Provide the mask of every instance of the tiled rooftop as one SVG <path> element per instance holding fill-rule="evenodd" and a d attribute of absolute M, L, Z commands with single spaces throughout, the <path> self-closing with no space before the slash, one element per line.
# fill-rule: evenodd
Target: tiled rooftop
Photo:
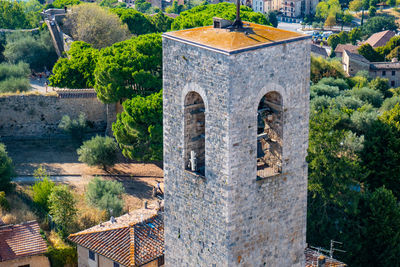
<path fill-rule="evenodd" d="M 372 35 L 364 42 L 369 44 L 374 48 L 386 45 L 387 42 L 394 36 L 395 36 L 395 32 L 388 30 L 380 32 L 379 32 Z"/>
<path fill-rule="evenodd" d="M 31 221 L 16 225 L 6 225 L 0 226 L 0 262 L 3 261 L 11 260 L 22 257 L 44 254 L 47 250 L 47 246 L 46 243 L 40 234 L 40 229 L 38 223 L 35 221 Z"/>
<path fill-rule="evenodd" d="M 218 50 L 229 53 L 245 51 L 247 50 L 270 45 L 279 44 L 285 42 L 311 38 L 308 36 L 295 32 L 288 31 L 268 26 L 245 22 L 244 23 L 244 30 L 236 31 L 225 28 L 214 28 L 210 26 L 196 28 L 164 33 L 163 35 L 165 38 L 176 39 L 184 42 L 188 42 L 193 44 Z"/>
<path fill-rule="evenodd" d="M 91 250 L 123 265 L 130 266 L 139 266 L 155 259 L 163 255 L 164 251 L 164 229 L 162 216 L 158 214 L 156 210 L 152 209 L 140 209 L 116 218 L 114 223 L 109 221 L 69 236 L 70 240 L 81 246 Z"/>

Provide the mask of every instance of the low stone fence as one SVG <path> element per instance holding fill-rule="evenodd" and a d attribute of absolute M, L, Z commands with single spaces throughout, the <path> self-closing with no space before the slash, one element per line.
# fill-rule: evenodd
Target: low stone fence
<path fill-rule="evenodd" d="M 22 95 L 8 95 L 0 96 L 0 137 L 5 138 L 47 137 L 62 134 L 62 132 L 58 127 L 59 122 L 64 115 L 69 115 L 72 119 L 78 117 L 80 113 L 84 113 L 92 126 L 92 131 L 105 131 L 107 126 L 107 106 L 98 100 L 93 89 L 84 89 L 80 90 L 58 90 L 57 94 L 51 95 L 30 94 Z"/>

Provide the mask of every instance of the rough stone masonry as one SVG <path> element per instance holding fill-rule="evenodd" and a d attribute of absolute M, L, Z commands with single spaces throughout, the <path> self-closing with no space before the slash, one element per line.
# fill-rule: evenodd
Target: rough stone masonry
<path fill-rule="evenodd" d="M 209 39 L 196 42 L 197 33 L 187 30 L 163 34 L 164 154 L 165 201 L 165 266 L 305 266 L 304 252 L 306 240 L 307 165 L 305 160 L 308 143 L 310 45 L 306 37 L 302 36 L 253 46 L 249 49 L 236 48 L 228 51 L 217 47 Z M 257 108 L 263 96 L 272 91 L 279 93 L 282 97 L 283 112 L 282 167 L 281 173 L 257 180 Z M 185 96 L 191 92 L 197 92 L 205 103 L 205 176 L 187 170 L 185 139 Z M 279 30 L 265 26 L 265 32 Z M 215 34 L 206 26 L 207 34 Z M 235 35 L 233 40 L 247 36 Z"/>

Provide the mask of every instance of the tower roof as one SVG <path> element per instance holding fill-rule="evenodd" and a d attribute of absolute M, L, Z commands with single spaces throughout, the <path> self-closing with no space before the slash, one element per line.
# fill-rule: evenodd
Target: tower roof
<path fill-rule="evenodd" d="M 242 30 L 234 30 L 227 28 L 215 28 L 211 26 L 202 27 L 164 33 L 163 37 L 180 41 L 220 52 L 226 54 L 234 54 L 251 50 L 257 49 L 262 47 L 275 45 L 311 38 L 310 36 L 305 35 L 295 32 L 288 31 L 268 26 L 245 22 Z"/>

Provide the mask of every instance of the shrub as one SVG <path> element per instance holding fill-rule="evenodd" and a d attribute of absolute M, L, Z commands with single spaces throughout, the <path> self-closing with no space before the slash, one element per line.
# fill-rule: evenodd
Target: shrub
<path fill-rule="evenodd" d="M 364 134 L 369 130 L 373 123 L 377 120 L 378 112 L 370 105 L 366 105 L 352 113 L 350 119 L 353 130 L 360 134 Z"/>
<path fill-rule="evenodd" d="M 11 159 L 8 155 L 4 144 L 0 143 L 0 190 L 2 191 L 6 191 L 6 192 L 11 189 L 11 180 L 14 175 L 14 170 Z"/>
<path fill-rule="evenodd" d="M 7 200 L 5 196 L 6 196 L 4 191 L 0 191 L 0 209 L 7 212 L 10 210 L 10 206 L 8 201 Z"/>
<path fill-rule="evenodd" d="M 21 62 L 17 64 L 3 63 L 0 64 L 0 93 L 10 92 L 25 91 L 29 90 L 30 86 L 28 76 L 30 72 L 28 64 Z"/>
<path fill-rule="evenodd" d="M 327 77 L 329 78 L 322 78 L 319 82 L 318 84 L 323 84 L 331 86 L 335 86 L 339 88 L 340 91 L 349 89 L 349 85 L 347 83 L 344 79 L 339 79 L 341 78 L 336 79 L 332 77 Z"/>
<path fill-rule="evenodd" d="M 109 212 L 116 216 L 120 215 L 122 211 L 124 203 L 122 197 L 124 190 L 122 183 L 115 181 L 103 180 L 97 177 L 95 177 L 89 184 L 86 194 L 86 198 L 89 204 L 98 208 Z"/>
<path fill-rule="evenodd" d="M 352 95 L 357 98 L 358 98 L 363 101 L 371 104 L 375 107 L 380 107 L 383 101 L 383 97 L 381 93 L 378 91 L 376 91 L 367 87 L 362 87 L 364 88 L 356 88 L 350 91 L 351 95 Z"/>
<path fill-rule="evenodd" d="M 117 145 L 113 139 L 109 137 L 103 137 L 98 135 L 90 140 L 84 142 L 82 146 L 77 150 L 79 157 L 79 161 L 83 162 L 91 166 L 98 166 L 98 165 L 102 166 L 105 171 L 107 166 L 111 166 L 115 164 L 116 160 L 116 153 L 118 149 Z"/>
<path fill-rule="evenodd" d="M 74 224 L 76 216 L 75 200 L 73 196 L 68 187 L 64 185 L 55 186 L 52 192 L 49 197 L 49 212 L 53 217 L 53 221 L 60 227 L 59 232 L 62 236 L 66 236 L 69 232 L 70 226 Z"/>
<path fill-rule="evenodd" d="M 85 114 L 81 113 L 77 119 L 70 120 L 72 119 L 67 115 L 63 116 L 58 126 L 61 129 L 66 133 L 68 133 L 75 140 L 79 142 L 81 142 L 84 138 L 85 134 L 88 129 L 88 124 L 87 119 Z"/>
<path fill-rule="evenodd" d="M 359 99 L 351 96 L 345 96 L 341 95 L 335 98 L 335 102 L 339 107 L 340 108 L 345 108 L 355 110 L 363 106 L 363 102 Z"/>
<path fill-rule="evenodd" d="M 12 93 L 28 91 L 30 89 L 30 85 L 28 79 L 26 78 L 18 78 L 12 77 L 1 81 L 0 82 L 0 93 L 14 92 Z"/>
<path fill-rule="evenodd" d="M 332 102 L 332 98 L 331 98 L 327 96 L 317 96 L 311 100 L 311 110 L 314 111 L 320 111 L 324 109 L 326 109 L 330 106 Z"/>
<path fill-rule="evenodd" d="M 316 85 L 311 86 L 310 91 L 310 93 L 312 97 L 319 96 L 324 96 L 335 97 L 339 95 L 339 87 L 326 85 L 327 84 L 321 84 L 319 83 Z"/>
<path fill-rule="evenodd" d="M 49 210 L 49 197 L 55 185 L 53 184 L 55 183 L 48 179 L 50 178 L 49 177 L 44 167 L 40 166 L 34 173 L 34 177 L 39 181 L 34 182 L 36 183 L 32 186 L 33 194 L 33 201 L 47 211 Z"/>
<path fill-rule="evenodd" d="M 389 91 L 390 88 L 388 79 L 377 77 L 370 82 L 369 85 L 370 88 L 376 90 L 380 92 L 384 95 L 385 99 L 387 97 L 389 97 L 393 94 Z"/>
<path fill-rule="evenodd" d="M 396 106 L 395 105 L 399 103 L 400 105 L 400 96 L 393 96 L 393 97 L 385 99 L 380 109 L 382 111 L 387 111 L 392 109 Z"/>

